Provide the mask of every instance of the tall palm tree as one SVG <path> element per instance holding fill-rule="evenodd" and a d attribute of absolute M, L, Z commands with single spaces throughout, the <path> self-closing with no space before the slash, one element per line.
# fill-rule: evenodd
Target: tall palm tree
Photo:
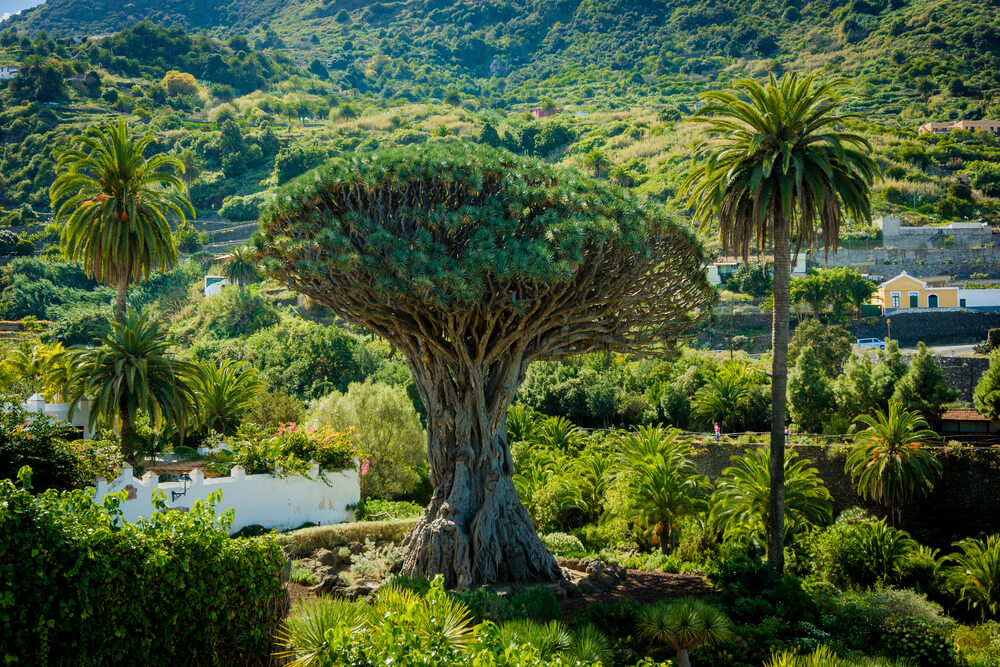
<path fill-rule="evenodd" d="M 222 266 L 222 273 L 228 280 L 237 284 L 241 290 L 258 279 L 259 275 L 253 249 L 248 246 L 242 246 L 232 250 L 229 257 Z"/>
<path fill-rule="evenodd" d="M 170 344 L 165 334 L 155 322 L 134 312 L 127 312 L 123 324 L 115 323 L 97 348 L 80 350 L 75 353 L 67 394 L 73 396 L 70 409 L 72 414 L 83 397 L 93 397 L 94 403 L 90 417 L 92 428 L 99 419 L 105 423 L 116 424 L 121 438 L 122 454 L 128 462 L 135 462 L 134 421 L 139 410 L 146 412 L 156 424 L 170 423 L 182 430 L 195 408 L 195 390 L 200 375 L 198 365 L 177 358 L 171 353 Z"/>
<path fill-rule="evenodd" d="M 848 455 L 845 466 L 862 497 L 873 500 L 888 507 L 892 524 L 896 526 L 901 514 L 901 506 L 915 495 L 927 495 L 933 488 L 934 480 L 942 475 L 942 465 L 927 445 L 929 440 L 938 438 L 918 411 L 909 411 L 893 400 L 886 412 L 877 408 L 873 414 L 859 416 L 855 421 L 868 427 L 858 433 L 856 443 Z"/>
<path fill-rule="evenodd" d="M 772 481 L 768 449 L 758 449 L 731 458 L 736 465 L 723 470 L 711 502 L 710 521 L 727 534 L 763 534 L 768 550 L 773 543 L 771 534 L 776 530 L 786 531 L 786 523 L 776 524 L 770 512 Z M 793 451 L 785 451 L 782 481 L 786 487 L 785 500 L 789 531 L 830 523 L 833 508 L 832 497 L 808 459 L 798 458 Z"/>
<path fill-rule="evenodd" d="M 159 269 L 167 269 L 177 261 L 178 255 L 169 223 L 174 219 L 183 225 L 185 214 L 194 215 L 195 211 L 184 193 L 184 187 L 176 173 L 185 171 L 182 162 L 175 157 L 157 154 L 147 159 L 143 154 L 155 137 L 151 134 L 137 138 L 130 132 L 124 120 L 119 118 L 118 122 L 88 129 L 86 133 L 73 139 L 71 148 L 60 154 L 56 169 L 59 173 L 49 191 L 57 223 L 62 225 L 61 250 L 68 257 L 82 261 L 87 274 L 114 287 L 117 291 L 116 318 L 119 324 L 124 324 L 128 285 Z"/>
<path fill-rule="evenodd" d="M 198 387 L 198 403 L 202 410 L 202 418 L 205 425 L 219 433 L 230 435 L 235 429 L 240 415 L 247 410 L 263 386 L 256 369 L 243 362 L 233 362 L 228 360 L 219 366 L 213 363 L 208 363 L 201 366 Z"/>
<path fill-rule="evenodd" d="M 774 253 L 771 464 L 773 483 L 770 514 L 774 526 L 768 551 L 771 564 L 783 571 L 784 501 L 783 462 L 789 328 L 789 297 L 791 237 L 795 237 L 797 251 L 803 244 L 814 245 L 818 225 L 826 247 L 836 249 L 841 221 L 845 214 L 864 221 L 870 218 L 870 188 L 878 172 L 868 141 L 857 135 L 837 130 L 838 124 L 857 115 L 840 113 L 842 102 L 836 91 L 843 79 L 817 85 L 812 77 L 786 73 L 779 82 L 772 74 L 766 87 L 752 80 L 739 81 L 742 97 L 718 91 L 704 94 L 708 102 L 692 120 L 706 124 L 701 134 L 706 141 L 697 152 L 695 165 L 684 181 L 682 191 L 694 206 L 695 215 L 705 224 L 717 222 L 724 252 L 739 252 L 746 259 L 753 244 L 761 250 L 772 240 Z"/>
<path fill-rule="evenodd" d="M 594 178 L 599 178 L 610 168 L 611 164 L 606 155 L 599 148 L 594 148 L 584 156 L 583 161 L 584 166 L 592 171 Z"/>

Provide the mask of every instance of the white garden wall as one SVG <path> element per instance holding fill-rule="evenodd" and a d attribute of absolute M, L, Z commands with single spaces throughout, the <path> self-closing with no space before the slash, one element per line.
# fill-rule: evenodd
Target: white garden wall
<path fill-rule="evenodd" d="M 141 516 L 150 516 L 155 510 L 151 500 L 155 491 L 159 488 L 166 497 L 167 507 L 171 509 L 190 508 L 197 500 L 205 500 L 215 489 L 222 492 L 222 500 L 216 507 L 217 515 L 234 508 L 235 518 L 231 528 L 233 532 L 250 525 L 258 524 L 268 528 L 283 530 L 294 528 L 304 523 L 330 524 L 353 520 L 353 514 L 346 506 L 360 502 L 359 473 L 353 469 L 337 472 L 325 472 L 320 480 L 318 466 L 313 465 L 308 477 L 297 475 L 279 477 L 269 474 L 246 475 L 242 467 L 235 465 L 229 477 L 206 479 L 202 470 L 193 469 L 186 494 L 174 500 L 171 492 L 183 490 L 180 482 L 158 483 L 156 473 L 148 473 L 140 479 L 134 478 L 131 467 L 126 467 L 117 479 L 109 483 L 103 479 L 96 480 L 95 502 L 101 502 L 107 494 L 128 491 L 128 499 L 121 504 L 125 521 L 134 522 Z"/>

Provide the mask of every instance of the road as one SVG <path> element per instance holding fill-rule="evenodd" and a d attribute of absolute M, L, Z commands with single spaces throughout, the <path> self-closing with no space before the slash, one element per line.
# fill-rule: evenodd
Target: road
<path fill-rule="evenodd" d="M 966 344 L 962 345 L 927 346 L 928 348 L 935 356 L 946 356 L 957 357 L 974 356 L 974 344 Z M 901 348 L 901 352 L 905 354 L 914 354 L 918 351 L 916 347 L 910 348 Z"/>

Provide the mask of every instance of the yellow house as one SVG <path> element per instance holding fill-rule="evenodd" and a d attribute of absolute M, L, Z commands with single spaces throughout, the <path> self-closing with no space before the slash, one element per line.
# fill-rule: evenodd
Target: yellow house
<path fill-rule="evenodd" d="M 946 286 L 947 278 L 929 278 L 924 280 L 911 276 L 905 272 L 880 284 L 872 300 L 884 310 L 903 308 L 960 308 L 959 297 L 959 288 Z"/>

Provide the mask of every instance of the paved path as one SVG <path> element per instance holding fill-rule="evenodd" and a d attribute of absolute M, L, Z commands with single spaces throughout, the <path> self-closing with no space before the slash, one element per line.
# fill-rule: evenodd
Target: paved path
<path fill-rule="evenodd" d="M 928 346 L 928 348 L 935 356 L 974 356 L 974 344 L 967 344 L 963 345 Z M 900 352 L 905 353 L 913 354 L 917 352 L 917 347 L 910 348 L 902 348 Z"/>

